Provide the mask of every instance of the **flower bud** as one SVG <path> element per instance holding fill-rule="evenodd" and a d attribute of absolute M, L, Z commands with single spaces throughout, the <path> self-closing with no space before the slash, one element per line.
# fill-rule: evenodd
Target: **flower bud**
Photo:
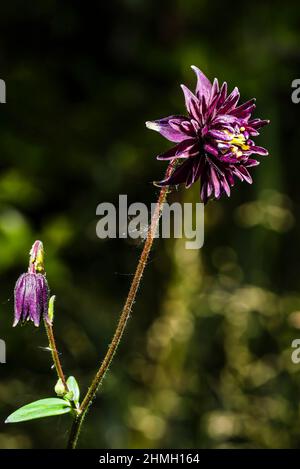
<path fill-rule="evenodd" d="M 44 266 L 44 253 L 43 244 L 41 241 L 37 240 L 38 241 L 35 241 L 30 251 L 30 256 L 28 272 L 33 273 L 39 273 L 44 274 L 45 271 Z"/>
<path fill-rule="evenodd" d="M 56 384 L 54 389 L 56 394 L 60 397 L 62 397 L 66 394 L 66 390 L 64 385 L 61 379 L 59 378 Z"/>
<path fill-rule="evenodd" d="M 49 287 L 44 272 L 44 256 L 43 245 L 41 241 L 36 241 L 33 245 L 30 254 L 30 258 L 28 272 L 21 275 L 17 281 L 14 292 L 15 306 L 15 314 L 13 326 L 14 328 L 19 322 L 24 323 L 31 320 L 37 328 L 40 323 L 41 317 L 43 317 L 45 321 L 51 324 L 51 321 L 48 315 L 48 303 Z"/>

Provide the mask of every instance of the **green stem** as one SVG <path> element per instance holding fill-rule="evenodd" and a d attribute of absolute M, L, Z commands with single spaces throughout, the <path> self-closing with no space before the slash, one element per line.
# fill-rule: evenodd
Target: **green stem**
<path fill-rule="evenodd" d="M 77 445 L 78 440 L 81 428 L 85 415 L 86 414 L 77 414 L 74 418 L 71 428 L 71 429 L 67 446 L 67 449 L 75 449 Z"/>
<path fill-rule="evenodd" d="M 68 392 L 68 388 L 63 370 L 60 362 L 58 350 L 57 349 L 53 331 L 53 327 L 45 321 L 44 322 L 46 331 L 49 343 L 49 347 L 51 351 L 53 361 L 57 374 L 58 377 L 62 382 L 66 391 L 67 392 Z"/>
<path fill-rule="evenodd" d="M 140 283 L 152 246 L 162 209 L 162 206 L 165 201 L 168 190 L 167 185 L 161 189 L 148 232 L 146 240 L 140 257 L 137 266 L 129 291 L 112 340 L 109 346 L 106 354 L 82 402 L 80 406 L 78 415 L 74 419 L 68 443 L 68 448 L 75 449 L 77 444 L 78 439 L 84 418 L 88 409 L 92 402 L 112 361 L 124 332 Z M 171 162 L 168 166 L 165 177 L 168 178 L 171 174 L 175 166 L 175 162 Z"/>

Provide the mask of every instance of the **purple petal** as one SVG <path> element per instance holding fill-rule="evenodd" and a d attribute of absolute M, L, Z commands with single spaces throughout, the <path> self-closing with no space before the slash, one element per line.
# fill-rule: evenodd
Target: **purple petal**
<path fill-rule="evenodd" d="M 213 130 L 208 131 L 206 135 L 209 137 L 210 137 L 223 141 L 230 141 L 232 138 L 232 136 L 228 135 L 228 133 L 220 131 L 221 130 L 217 130 L 211 129 Z"/>
<path fill-rule="evenodd" d="M 233 166 L 231 168 L 232 174 L 233 174 L 237 176 L 242 182 L 244 178 L 243 177 L 243 176 L 236 166 L 231 165 Z"/>
<path fill-rule="evenodd" d="M 33 274 L 27 274 L 26 281 L 26 288 L 24 300 L 24 310 L 26 313 L 26 319 L 24 316 L 23 320 L 29 319 L 33 321 L 35 326 L 38 327 L 39 325 L 41 312 L 39 298 L 39 288 L 37 282 L 37 275 L 32 273 Z"/>
<path fill-rule="evenodd" d="M 203 203 L 206 204 L 208 200 L 209 195 L 208 194 L 208 184 L 207 182 L 203 182 L 201 185 L 200 197 Z"/>
<path fill-rule="evenodd" d="M 224 177 L 221 181 L 221 186 L 223 190 L 224 190 L 228 197 L 230 197 L 231 191 L 230 186 L 226 178 L 226 176 L 224 176 Z"/>
<path fill-rule="evenodd" d="M 45 276 L 40 274 L 37 280 L 39 285 L 40 293 L 40 306 L 41 312 L 43 315 L 44 320 L 49 324 L 51 325 L 51 322 L 48 316 L 48 301 L 49 289 L 47 281 L 45 277 Z"/>
<path fill-rule="evenodd" d="M 219 179 L 214 167 L 211 166 L 210 169 L 211 182 L 212 184 L 215 196 L 218 199 L 220 196 L 221 192 L 221 188 Z"/>
<path fill-rule="evenodd" d="M 158 187 L 159 186 L 178 185 L 179 184 L 186 182 L 188 175 L 190 170 L 193 165 L 193 161 L 189 159 L 185 161 L 180 165 L 180 166 L 176 168 L 170 177 L 157 183 Z"/>
<path fill-rule="evenodd" d="M 207 115 L 207 119 L 213 120 L 216 114 L 216 108 L 218 103 L 219 97 L 217 93 L 212 99 L 209 106 L 208 105 Z"/>
<path fill-rule="evenodd" d="M 17 281 L 16 284 L 14 292 L 14 303 L 15 309 L 14 307 L 15 312 L 14 319 L 13 328 L 17 325 L 21 318 L 23 310 L 24 297 L 25 289 L 25 279 L 27 274 L 22 274 Z"/>
<path fill-rule="evenodd" d="M 200 128 L 198 121 L 194 120 L 196 119 L 191 119 L 190 122 L 191 126 L 192 125 L 195 135 L 198 135 L 198 132 Z M 185 124 L 186 123 L 183 123 L 183 127 Z"/>
<path fill-rule="evenodd" d="M 236 116 L 234 116 L 227 114 L 220 114 L 222 115 L 218 115 L 215 119 L 214 117 L 213 123 L 214 125 L 218 124 L 222 125 L 223 124 L 235 124 L 239 122 L 239 121 Z"/>
<path fill-rule="evenodd" d="M 254 159 L 251 159 L 249 158 L 244 165 L 247 167 L 252 167 L 256 166 L 260 164 L 260 162 Z"/>
<path fill-rule="evenodd" d="M 187 138 L 187 134 L 184 128 L 179 125 L 188 120 L 183 116 L 170 116 L 165 118 L 153 121 L 146 121 L 146 127 L 150 129 L 159 132 L 163 136 L 169 140 L 173 142 L 181 142 Z M 176 126 L 177 123 L 177 128 Z"/>
<path fill-rule="evenodd" d="M 211 93 L 212 85 L 210 81 L 199 68 L 193 65 L 191 67 L 195 73 L 197 77 L 196 94 L 199 98 L 203 96 L 205 99 L 206 103 L 208 103 L 210 98 Z"/>
<path fill-rule="evenodd" d="M 200 176 L 204 166 L 204 161 L 205 161 L 203 157 L 199 157 L 194 163 L 191 168 L 186 181 L 186 188 L 189 188 Z"/>
<path fill-rule="evenodd" d="M 238 169 L 243 176 L 244 180 L 250 184 L 252 184 L 253 181 L 251 176 L 247 169 L 243 166 L 241 164 L 238 168 Z"/>
<path fill-rule="evenodd" d="M 233 156 L 227 155 L 225 155 L 220 157 L 220 161 L 225 162 L 223 163 L 228 163 L 232 164 L 239 163 L 240 161 L 240 159 L 236 158 Z M 233 155 L 233 153 L 230 154 Z"/>
<path fill-rule="evenodd" d="M 194 139 L 186 139 L 164 153 L 157 156 L 158 161 L 159 160 L 171 160 L 177 158 L 187 158 L 191 156 L 193 156 L 198 152 L 197 143 Z"/>
<path fill-rule="evenodd" d="M 209 182 L 211 181 L 207 181 L 207 197 L 210 197 L 212 195 L 213 191 L 213 187 L 211 183 Z"/>
<path fill-rule="evenodd" d="M 255 129 L 261 128 L 262 127 L 270 123 L 270 120 L 252 119 L 254 120 L 249 121 L 249 125 Z"/>
<path fill-rule="evenodd" d="M 219 85 L 218 80 L 219 79 L 215 78 L 212 85 L 211 92 L 210 102 L 212 102 L 215 97 L 216 97 L 219 92 Z"/>
<path fill-rule="evenodd" d="M 231 114 L 233 114 L 239 117 L 239 113 L 245 111 L 249 110 L 255 102 L 256 101 L 254 97 L 253 99 L 247 101 L 234 109 L 228 112 Z"/>
<path fill-rule="evenodd" d="M 206 143 L 204 145 L 204 150 L 209 153 L 216 157 L 217 157 L 219 153 L 218 152 L 218 151 L 212 144 Z"/>
<path fill-rule="evenodd" d="M 188 112 L 191 117 L 197 120 L 201 117 L 200 108 L 200 102 L 198 98 L 184 85 L 182 83 L 181 87 L 183 91 L 185 99 L 185 104 Z"/>
<path fill-rule="evenodd" d="M 267 156 L 269 154 L 267 150 L 265 148 L 258 146 L 254 146 L 256 145 L 252 146 L 251 145 L 250 151 L 251 149 L 251 153 L 260 154 L 258 155 Z"/>
<path fill-rule="evenodd" d="M 251 106 L 244 110 L 238 110 L 238 112 L 235 108 L 231 113 L 231 115 L 233 115 L 239 118 L 240 119 L 245 119 L 245 120 L 249 119 L 249 118 L 256 107 L 255 103 L 254 105 L 253 103 Z"/>
<path fill-rule="evenodd" d="M 221 112 L 225 114 L 234 108 L 238 101 L 239 101 L 240 95 L 239 91 L 237 87 L 235 87 L 231 93 L 226 99 L 224 103 L 220 109 L 220 113 Z"/>
<path fill-rule="evenodd" d="M 245 124 L 244 127 L 246 127 L 248 135 L 253 137 L 254 136 L 258 136 L 259 134 L 259 132 L 255 129 L 247 124 Z M 244 134 L 246 137 L 245 131 Z"/>
<path fill-rule="evenodd" d="M 223 104 L 226 98 L 227 94 L 227 84 L 228 83 L 224 82 L 221 87 L 219 94 L 219 97 L 218 102 L 216 107 L 219 109 Z"/>

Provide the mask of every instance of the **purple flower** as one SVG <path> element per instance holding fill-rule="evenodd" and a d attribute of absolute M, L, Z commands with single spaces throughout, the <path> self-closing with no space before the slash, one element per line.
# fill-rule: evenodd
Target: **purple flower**
<path fill-rule="evenodd" d="M 15 316 L 13 326 L 14 328 L 20 320 L 23 323 L 30 320 L 32 321 L 37 328 L 39 326 L 41 317 L 43 317 L 49 324 L 48 315 L 48 284 L 44 274 L 28 273 L 24 273 L 19 278 L 16 283 L 14 295 L 15 295 Z"/>
<path fill-rule="evenodd" d="M 19 322 L 24 323 L 31 320 L 37 328 L 40 323 L 41 317 L 43 317 L 45 321 L 51 324 L 51 321 L 48 315 L 48 301 L 49 287 L 44 272 L 44 265 L 43 260 L 44 254 L 43 249 L 43 245 L 40 241 L 36 241 L 33 246 L 30 252 L 30 258 L 28 272 L 21 275 L 17 281 L 14 292 L 15 316 L 13 326 L 14 328 Z"/>
<path fill-rule="evenodd" d="M 260 164 L 252 155 L 268 155 L 268 150 L 254 144 L 253 137 L 259 135 L 258 129 L 270 122 L 268 120 L 252 119 L 251 115 L 255 107 L 255 98 L 238 106 L 240 94 L 237 87 L 227 96 L 227 82 L 224 82 L 220 88 L 217 78 L 212 84 L 204 74 L 196 67 L 192 66 L 197 76 L 197 86 L 194 94 L 185 85 L 181 85 L 184 95 L 188 116 L 171 116 L 146 123 L 147 127 L 160 133 L 169 140 L 176 143 L 176 146 L 156 158 L 160 160 L 177 160 L 178 164 L 170 177 L 159 182 L 159 186 L 175 185 L 184 183 L 188 189 L 199 178 L 201 187 L 200 194 L 201 200 L 205 203 L 212 198 L 219 199 L 225 192 L 229 197 L 231 188 L 235 183 L 236 179 L 244 180 L 251 184 L 252 180 L 248 168 Z"/>

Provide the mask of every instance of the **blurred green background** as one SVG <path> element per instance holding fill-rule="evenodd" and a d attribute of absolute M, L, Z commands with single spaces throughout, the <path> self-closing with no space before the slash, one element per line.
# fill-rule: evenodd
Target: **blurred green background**
<path fill-rule="evenodd" d="M 4 425 L 5 418 L 18 407 L 39 398 L 51 396 L 56 381 L 43 329 L 31 326 L 12 328 L 14 282 L 27 267 L 29 249 L 35 239 L 44 240 L 47 276 L 53 294 L 57 295 L 55 329 L 65 371 L 77 377 L 83 393 L 109 343 L 142 246 L 131 240 L 99 240 L 96 236 L 96 206 L 102 202 L 117 202 L 119 194 L 128 194 L 128 201 L 154 202 L 158 192 L 151 182 L 160 179 L 166 166 L 154 157 L 172 145 L 144 127 L 144 121 L 183 112 L 184 104 L 179 84 L 195 85 L 195 77 L 189 66 L 194 63 L 210 77 L 228 81 L 231 88 L 238 84 L 243 100 L 257 96 L 257 117 L 270 118 L 273 124 L 264 129 L 257 141 L 271 152 L 253 172 L 254 185 L 237 183 L 231 198 L 210 203 L 205 210 L 205 244 L 202 250 L 185 250 L 185 240 L 156 240 L 125 336 L 110 371 L 85 423 L 78 447 L 235 448 L 296 448 L 300 446 L 300 366 L 291 362 L 291 340 L 300 337 L 300 252 L 299 133 L 300 105 L 291 103 L 291 82 L 300 76 L 300 10 L 297 2 L 260 1 L 229 3 L 194 0 L 116 0 L 109 2 L 54 1 L 32 2 L 13 0 L 1 5 L 0 76 L 7 85 L 7 104 L 0 104 L 0 337 L 7 342 L 7 364 L 0 364 L 0 448 L 64 448 L 70 423 L 67 416 L 14 425 Z M 172 193 L 170 200 L 198 202 L 199 187 L 197 183 L 191 190 Z"/>

